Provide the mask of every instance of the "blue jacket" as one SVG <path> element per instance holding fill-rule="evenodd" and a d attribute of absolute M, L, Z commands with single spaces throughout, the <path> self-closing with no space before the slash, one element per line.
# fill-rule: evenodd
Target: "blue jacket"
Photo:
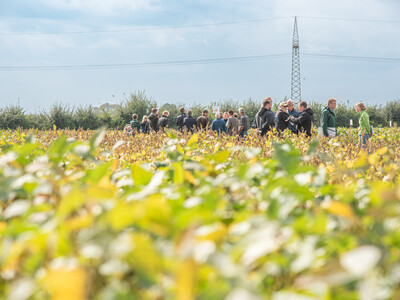
<path fill-rule="evenodd" d="M 227 128 L 225 123 L 223 119 L 218 118 L 213 121 L 211 126 L 211 130 L 216 131 L 217 131 L 218 135 L 220 132 L 224 132 L 227 133 Z"/>
<path fill-rule="evenodd" d="M 290 113 L 288 109 L 288 114 L 289 116 L 293 116 L 295 118 L 299 118 L 300 114 L 300 113 L 293 108 L 293 109 Z M 293 124 L 295 123 L 289 122 L 289 128 L 293 133 L 297 133 L 298 129 L 297 130 L 297 125 Z"/>

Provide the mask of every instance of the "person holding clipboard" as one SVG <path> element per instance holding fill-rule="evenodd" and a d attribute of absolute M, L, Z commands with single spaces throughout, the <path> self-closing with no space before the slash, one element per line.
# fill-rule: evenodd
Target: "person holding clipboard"
<path fill-rule="evenodd" d="M 336 116 L 334 110 L 336 108 L 336 104 L 337 100 L 335 98 L 332 98 L 328 99 L 327 107 L 324 108 L 322 112 L 321 124 L 322 130 L 322 135 L 326 137 L 336 137 L 337 131 L 337 127 Z"/>

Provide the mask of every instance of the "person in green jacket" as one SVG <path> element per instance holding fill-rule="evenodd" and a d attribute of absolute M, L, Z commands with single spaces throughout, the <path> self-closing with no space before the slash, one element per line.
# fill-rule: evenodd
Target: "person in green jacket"
<path fill-rule="evenodd" d="M 132 122 L 131 120 L 130 124 L 132 128 L 132 135 L 137 134 L 135 133 L 140 133 L 140 121 L 138 120 L 138 116 L 137 114 L 133 114 L 132 117 Z"/>
<path fill-rule="evenodd" d="M 366 108 L 364 104 L 360 102 L 355 105 L 356 112 L 360 113 L 359 124 L 359 140 L 361 144 L 362 142 L 362 147 L 365 148 L 371 133 L 371 129 L 368 112 L 367 114 L 366 109 Z"/>
<path fill-rule="evenodd" d="M 321 124 L 323 135 L 326 137 L 335 137 L 336 135 L 337 127 L 336 116 L 334 110 L 336 108 L 336 104 L 337 100 L 335 98 L 331 98 L 329 99 L 328 100 L 327 107 L 324 108 L 322 112 Z"/>

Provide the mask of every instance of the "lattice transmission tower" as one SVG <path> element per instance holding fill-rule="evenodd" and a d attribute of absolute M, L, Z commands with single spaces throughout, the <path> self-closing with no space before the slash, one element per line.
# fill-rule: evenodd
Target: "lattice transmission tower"
<path fill-rule="evenodd" d="M 297 17 L 295 17 L 294 24 L 293 34 L 292 51 L 292 67 L 291 90 L 291 98 L 293 101 L 297 103 L 301 101 L 301 88 L 300 65 L 299 41 L 297 22 Z"/>

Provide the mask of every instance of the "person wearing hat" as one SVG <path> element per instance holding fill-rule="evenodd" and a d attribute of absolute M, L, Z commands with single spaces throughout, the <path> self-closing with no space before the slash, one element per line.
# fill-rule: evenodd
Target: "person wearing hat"
<path fill-rule="evenodd" d="M 288 124 L 287 120 L 289 116 L 287 112 L 287 106 L 288 106 L 286 102 L 281 102 L 279 105 L 279 109 L 276 114 L 276 116 L 278 120 L 276 127 L 277 130 L 279 134 L 283 131 L 288 128 Z"/>

